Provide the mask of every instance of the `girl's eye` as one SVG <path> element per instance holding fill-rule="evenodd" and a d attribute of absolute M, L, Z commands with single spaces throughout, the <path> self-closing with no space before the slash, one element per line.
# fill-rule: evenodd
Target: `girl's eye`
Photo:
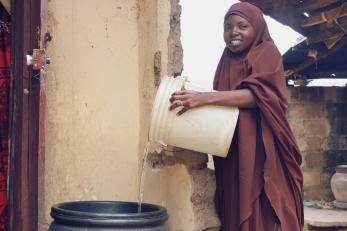
<path fill-rule="evenodd" d="M 240 24 L 239 27 L 241 29 L 246 29 L 248 26 L 244 24 Z"/>
<path fill-rule="evenodd" d="M 225 25 L 224 27 L 224 31 L 229 31 L 233 28 L 229 25 Z"/>

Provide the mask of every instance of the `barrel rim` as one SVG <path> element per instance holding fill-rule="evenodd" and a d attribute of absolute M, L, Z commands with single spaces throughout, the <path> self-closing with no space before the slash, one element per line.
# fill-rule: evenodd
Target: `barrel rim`
<path fill-rule="evenodd" d="M 146 203 L 142 203 L 142 208 L 146 207 L 152 207 L 157 210 L 143 213 L 122 213 L 120 214 L 102 213 L 84 212 L 80 211 L 65 209 L 61 207 L 64 206 L 83 203 L 100 204 L 104 203 L 105 204 L 114 204 L 133 205 L 135 206 L 139 204 L 137 202 L 115 201 L 71 201 L 69 202 L 65 202 L 56 204 L 52 206 L 51 210 L 51 214 L 52 218 L 59 216 L 60 218 L 65 217 L 68 215 L 72 217 L 83 219 L 125 219 L 123 218 L 132 219 L 137 219 L 152 218 L 164 216 L 167 216 L 166 208 L 158 205 L 150 204 Z"/>

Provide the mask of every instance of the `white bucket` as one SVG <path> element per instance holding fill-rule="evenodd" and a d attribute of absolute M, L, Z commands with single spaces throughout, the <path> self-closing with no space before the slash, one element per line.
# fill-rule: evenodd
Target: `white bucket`
<path fill-rule="evenodd" d="M 202 89 L 191 84 L 185 84 L 186 77 L 164 77 L 162 80 L 156 95 L 152 111 L 150 128 L 149 133 L 149 139 L 151 142 L 168 145 L 210 154 L 223 157 L 227 156 L 237 122 L 239 111 L 237 107 L 213 106 L 203 106 L 189 110 L 180 116 L 175 114 L 182 108 L 180 107 L 172 111 L 169 111 L 170 104 L 169 99 L 173 92 L 180 90 L 184 84 L 187 89 L 200 91 Z"/>

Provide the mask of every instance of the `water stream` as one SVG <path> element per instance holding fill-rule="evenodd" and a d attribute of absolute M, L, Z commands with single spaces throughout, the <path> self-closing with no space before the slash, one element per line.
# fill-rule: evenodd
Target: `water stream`
<path fill-rule="evenodd" d="M 143 156 L 143 160 L 141 172 L 141 176 L 140 181 L 138 195 L 138 213 L 141 213 L 143 199 L 144 191 L 145 172 L 145 169 L 148 155 L 148 151 L 150 143 L 151 142 L 147 142 L 146 146 L 144 150 Z"/>

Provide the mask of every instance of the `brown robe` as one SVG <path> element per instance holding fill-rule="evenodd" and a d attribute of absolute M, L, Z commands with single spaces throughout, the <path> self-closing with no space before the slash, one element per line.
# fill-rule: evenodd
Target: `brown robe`
<path fill-rule="evenodd" d="M 301 157 L 296 141 L 290 128 L 285 115 L 288 103 L 281 55 L 270 37 L 265 21 L 260 10 L 256 7 L 248 3 L 237 3 L 230 8 L 225 18 L 235 13 L 249 21 L 256 31 L 256 38 L 245 58 L 240 58 L 233 54 L 229 49 L 225 48 L 217 69 L 214 82 L 214 89 L 221 91 L 249 88 L 255 97 L 258 108 L 252 109 L 240 109 L 238 124 L 227 158 L 214 157 L 217 189 L 216 190 L 216 205 L 222 224 L 222 231 L 302 231 L 303 223 L 302 186 Z"/>

